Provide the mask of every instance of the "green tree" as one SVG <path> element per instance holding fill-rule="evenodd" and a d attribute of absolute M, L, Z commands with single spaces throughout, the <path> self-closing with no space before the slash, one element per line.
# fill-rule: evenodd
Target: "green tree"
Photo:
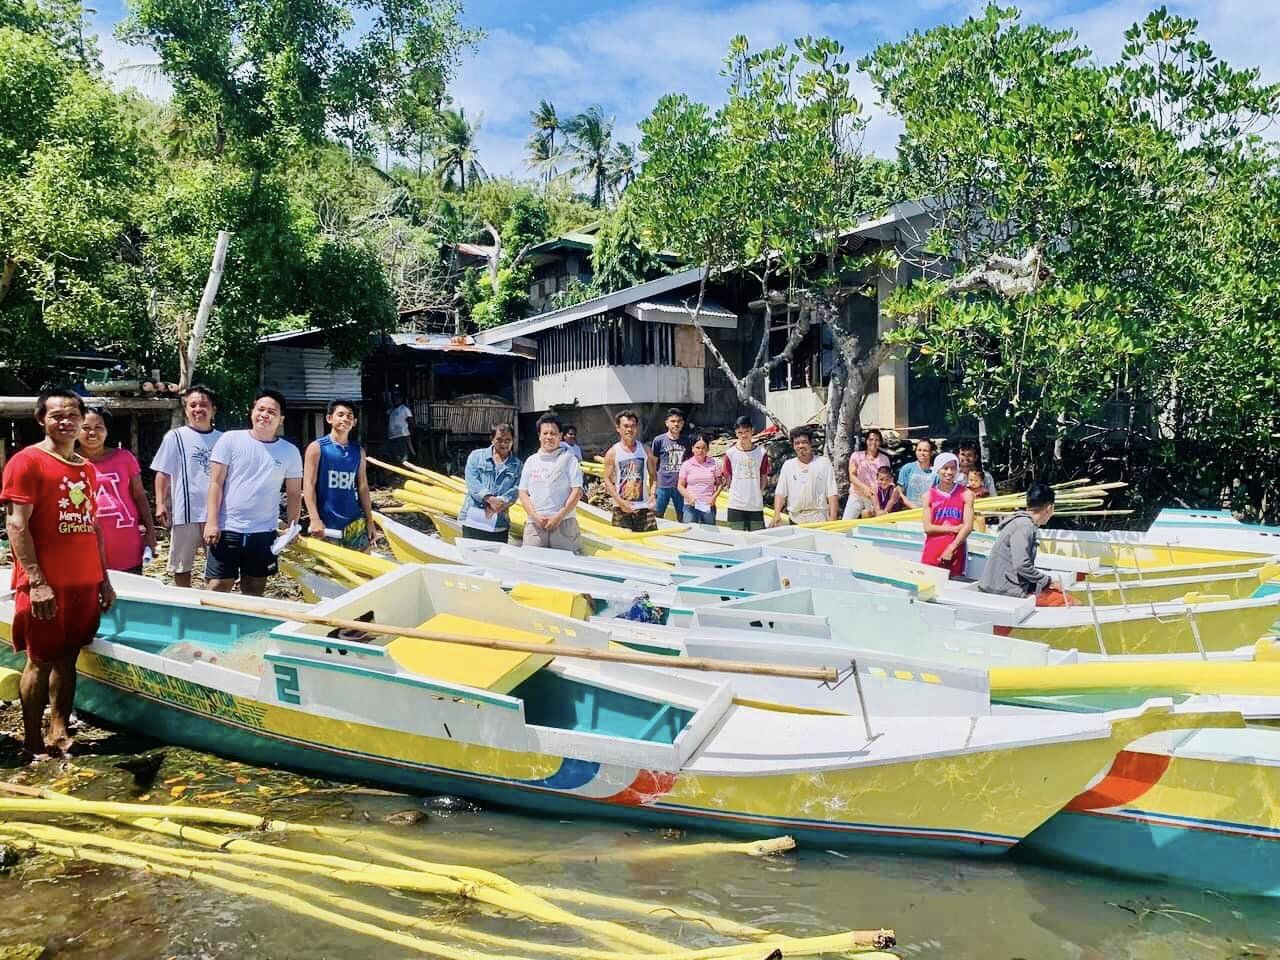
<path fill-rule="evenodd" d="M 544 99 L 539 102 L 539 107 L 529 114 L 533 130 L 527 144 L 529 150 L 528 165 L 537 171 L 545 183 L 550 183 L 555 175 L 557 165 L 562 159 L 556 141 L 556 135 L 562 132 L 561 122 L 554 105 L 550 102 Z"/>
<path fill-rule="evenodd" d="M 614 118 L 606 116 L 600 105 L 594 105 L 563 124 L 565 138 L 564 155 L 569 166 L 566 173 L 572 180 L 585 182 L 589 186 L 592 206 L 599 208 L 604 205 L 610 178 L 610 166 L 613 143 L 612 136 Z"/>
<path fill-rule="evenodd" d="M 1170 494 L 1191 484 L 1186 454 L 1199 440 L 1201 461 L 1213 461 L 1212 496 L 1251 471 L 1211 452 L 1208 437 L 1241 432 L 1265 450 L 1274 450 L 1277 369 L 1266 311 L 1274 310 L 1275 258 L 1257 255 L 1257 243 L 1273 242 L 1276 154 L 1251 133 L 1276 115 L 1280 88 L 1260 83 L 1257 71 L 1234 71 L 1194 36 L 1195 24 L 1159 10 L 1129 30 L 1120 63 L 1102 66 L 1070 34 L 1021 23 L 1016 11 L 989 6 L 983 15 L 881 47 L 863 63 L 885 102 L 905 123 L 900 148 L 906 189 L 930 199 L 935 229 L 915 265 L 925 276 L 889 306 L 904 321 L 897 337 L 952 384 L 957 413 L 976 417 L 1009 442 L 1015 470 L 1046 475 L 1073 438 L 1112 434 L 1116 409 L 1129 408 L 1120 441 L 1128 445 L 1137 426 L 1157 441 L 1157 451 L 1172 464 Z M 954 277 L 931 271 L 928 258 L 954 265 Z"/>
<path fill-rule="evenodd" d="M 835 342 L 834 368 L 828 390 L 828 448 L 838 464 L 846 461 L 853 426 L 882 355 L 881 345 L 861 332 L 848 305 L 863 292 L 865 262 L 839 255 L 839 231 L 853 219 L 865 199 L 859 192 L 865 164 L 858 147 L 865 122 L 850 86 L 850 67 L 835 40 L 805 38 L 753 54 L 744 36 L 733 39 L 723 73 L 729 80 L 727 103 L 716 111 L 679 95 L 665 97 L 642 124 L 644 165 L 627 195 L 642 233 L 689 264 L 702 265 L 705 274 L 691 315 L 716 363 L 735 386 L 739 401 L 779 421 L 760 399 L 771 370 L 794 354 L 814 323 L 826 324 Z M 766 315 L 748 369 L 738 373 L 698 323 L 708 277 L 721 270 L 742 271 L 755 278 Z M 795 311 L 799 319 L 782 350 L 771 356 L 768 336 L 776 307 Z"/>
<path fill-rule="evenodd" d="M 466 119 L 465 108 L 444 111 L 436 151 L 436 172 L 441 184 L 445 186 L 456 185 L 457 189 L 466 192 L 469 181 L 473 184 L 484 179 L 486 174 L 478 159 L 475 140 L 480 125 L 478 120 L 474 125 Z"/>
<path fill-rule="evenodd" d="M 48 37 L 0 26 L 0 168 L 7 172 L 0 182 L 0 269 L 0 331 L 19 367 L 36 367 L 68 343 L 107 345 L 137 343 L 141 349 L 151 342 L 131 276 L 136 249 L 135 214 L 154 159 L 141 138 L 131 105 L 81 69 Z"/>
<path fill-rule="evenodd" d="M 639 159 L 632 145 L 624 143 L 615 143 L 609 157 L 607 186 L 611 196 L 617 202 L 636 177 L 639 167 Z"/>

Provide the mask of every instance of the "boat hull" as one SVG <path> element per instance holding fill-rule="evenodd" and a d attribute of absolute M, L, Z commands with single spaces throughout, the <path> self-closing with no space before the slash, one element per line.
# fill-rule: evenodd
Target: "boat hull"
<path fill-rule="evenodd" d="M 450 793 L 493 805 L 553 816 L 587 816 L 656 825 L 696 827 L 755 838 L 790 833 L 801 843 L 829 847 L 881 848 L 928 855 L 1001 856 L 1061 808 L 1065 800 L 1095 778 L 1125 744 L 1169 722 L 1147 714 L 1112 724 L 1112 736 L 875 765 L 788 773 L 653 771 L 494 748 L 375 727 L 242 697 L 104 655 L 91 648 L 81 654 L 76 707 L 113 725 L 249 763 L 287 768 L 341 780 L 375 783 L 415 793 Z M 4 648 L 0 660 L 11 666 L 21 665 L 19 656 Z"/>
<path fill-rule="evenodd" d="M 1182 757 L 1134 750 L 1121 752 L 1107 777 L 1032 834 L 1021 845 L 1020 852 L 1084 868 L 1135 876 L 1154 877 L 1226 893 L 1280 897 L 1280 766 L 1229 757 Z M 1251 735 L 1265 734 L 1280 739 L 1280 731 L 1247 731 Z"/>
<path fill-rule="evenodd" d="M 1016 638 L 1045 643 L 1058 650 L 1075 650 L 1112 655 L 1195 653 L 1198 649 L 1192 616 L 1205 651 L 1229 651 L 1250 645 L 1272 632 L 1280 611 L 1274 604 L 1242 605 L 1235 606 L 1215 605 L 1193 605 L 1161 615 L 1142 615 L 1139 607 L 1133 616 L 1109 618 L 1103 617 L 1096 628 L 1087 609 L 1073 608 L 1066 615 L 1078 621 L 1074 624 L 1036 625 L 1049 620 L 1048 616 L 1034 616 L 1010 628 L 1008 634 Z M 1102 633 L 1103 645 L 1099 646 L 1098 631 Z"/>

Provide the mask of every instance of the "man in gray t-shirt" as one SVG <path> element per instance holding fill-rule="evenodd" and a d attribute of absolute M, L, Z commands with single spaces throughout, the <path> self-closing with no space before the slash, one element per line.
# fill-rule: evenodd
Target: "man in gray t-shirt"
<path fill-rule="evenodd" d="M 177 586 L 190 587 L 196 553 L 203 544 L 212 449 L 223 433 L 213 428 L 217 397 L 207 386 L 195 385 L 181 395 L 186 425 L 170 430 L 165 436 L 151 464 L 155 477 L 155 516 L 157 523 L 170 529 L 168 568 Z"/>
<path fill-rule="evenodd" d="M 282 485 L 287 496 L 286 517 L 289 527 L 298 522 L 301 510 L 302 459 L 296 445 L 277 437 L 285 413 L 285 398 L 275 391 L 266 390 L 259 393 L 251 411 L 251 429 L 227 432 L 213 448 L 204 537 L 209 553 L 205 571 L 210 590 L 229 592 L 238 578 L 244 594 L 262 596 L 268 577 L 277 571 L 277 561 L 272 549 L 279 520 L 279 504 Z"/>

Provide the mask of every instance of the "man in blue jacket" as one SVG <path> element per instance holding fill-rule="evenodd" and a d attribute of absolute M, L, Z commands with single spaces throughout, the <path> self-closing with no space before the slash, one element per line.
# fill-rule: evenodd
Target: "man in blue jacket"
<path fill-rule="evenodd" d="M 514 431 L 511 424 L 502 423 L 494 425 L 490 446 L 471 451 L 465 467 L 466 496 L 458 517 L 464 537 L 506 543 L 509 536 L 509 509 L 517 497 L 517 489 L 522 467 L 521 459 L 513 453 Z"/>

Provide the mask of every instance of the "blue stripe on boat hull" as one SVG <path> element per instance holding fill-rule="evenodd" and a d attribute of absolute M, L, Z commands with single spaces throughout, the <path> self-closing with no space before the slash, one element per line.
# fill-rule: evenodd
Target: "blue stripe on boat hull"
<path fill-rule="evenodd" d="M 1226 893 L 1273 897 L 1280 896 L 1280 838 L 1244 825 L 1215 824 L 1207 821 L 1184 820 L 1151 822 L 1138 811 L 1060 812 L 1031 834 L 1018 847 L 1019 853 L 1101 871 L 1155 878 Z"/>
<path fill-rule="evenodd" d="M 82 675 L 77 686 L 77 708 L 115 726 L 130 729 L 174 743 L 259 765 L 305 772 L 340 780 L 375 783 L 419 794 L 453 794 L 492 806 L 551 816 L 582 816 L 662 826 L 680 826 L 754 838 L 769 838 L 784 832 L 813 848 L 848 847 L 929 855 L 987 857 L 1004 855 L 1012 848 L 1015 838 L 921 829 L 916 831 L 875 824 L 823 823 L 786 818 L 753 817 L 708 810 L 657 805 L 646 807 L 609 803 L 555 792 L 543 786 L 490 778 L 338 750 L 291 739 L 199 713 Z M 0 662 L 18 662 L 11 650 L 0 649 Z"/>

